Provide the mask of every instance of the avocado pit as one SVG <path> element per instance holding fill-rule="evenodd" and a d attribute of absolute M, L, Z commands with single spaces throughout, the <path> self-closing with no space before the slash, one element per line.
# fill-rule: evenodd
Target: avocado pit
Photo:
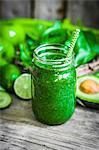
<path fill-rule="evenodd" d="M 85 93 L 88 94 L 95 94 L 99 92 L 99 84 L 95 81 L 91 79 L 87 79 L 85 80 L 82 82 L 81 82 L 80 86 L 80 90 Z"/>

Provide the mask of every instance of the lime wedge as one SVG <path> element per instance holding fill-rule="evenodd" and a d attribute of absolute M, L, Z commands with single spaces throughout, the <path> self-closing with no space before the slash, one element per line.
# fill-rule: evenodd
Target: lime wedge
<path fill-rule="evenodd" d="M 10 95 L 7 93 L 3 91 L 0 91 L 0 109 L 3 109 L 7 107 L 12 103 L 12 99 Z"/>
<path fill-rule="evenodd" d="M 25 73 L 21 75 L 15 80 L 14 84 L 14 88 L 15 94 L 19 97 L 23 99 L 31 99 L 31 75 L 27 73 Z"/>

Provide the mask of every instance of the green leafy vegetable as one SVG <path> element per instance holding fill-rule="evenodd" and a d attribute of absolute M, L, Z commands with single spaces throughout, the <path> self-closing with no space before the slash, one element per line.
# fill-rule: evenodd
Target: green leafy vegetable
<path fill-rule="evenodd" d="M 25 67 L 31 66 L 32 64 L 32 58 L 30 54 L 29 50 L 26 44 L 27 43 L 21 43 L 19 47 L 20 51 L 20 61 L 22 61 L 22 62 Z"/>
<path fill-rule="evenodd" d="M 75 58 L 75 65 L 76 67 L 80 65 L 84 64 L 90 61 L 96 56 L 98 52 L 97 52 L 98 50 L 95 44 L 95 39 L 94 35 L 89 32 L 82 32 L 84 31 L 80 32 L 80 35 L 77 42 L 76 47 L 74 50 L 76 55 Z"/>
<path fill-rule="evenodd" d="M 62 28 L 62 22 L 59 21 L 58 20 L 55 24 L 46 30 L 45 31 L 42 35 L 42 39 L 41 44 L 44 43 L 61 43 L 61 44 L 65 42 L 67 38 L 67 34 L 66 30 Z"/>

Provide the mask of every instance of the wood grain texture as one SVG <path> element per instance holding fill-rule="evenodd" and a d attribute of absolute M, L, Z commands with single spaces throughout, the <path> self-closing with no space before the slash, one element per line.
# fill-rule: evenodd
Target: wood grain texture
<path fill-rule="evenodd" d="M 23 17 L 31 17 L 31 3 L 30 2 L 32 1 L 28 0 L 0 0 L 0 18 L 8 18 Z"/>
<path fill-rule="evenodd" d="M 96 60 L 95 58 L 92 62 L 82 65 L 76 69 L 77 75 L 78 76 L 89 74 L 91 74 L 95 72 L 99 72 L 99 58 L 98 56 Z"/>
<path fill-rule="evenodd" d="M 51 20 L 56 19 L 62 19 L 64 16 L 64 0 L 35 0 L 35 7 L 34 16 L 35 18 L 46 19 L 53 19 Z"/>
<path fill-rule="evenodd" d="M 99 13 L 98 9 L 99 5 L 99 1 L 97 0 L 68 0 L 68 3 L 66 15 L 67 17 L 71 18 L 72 21 L 75 25 L 79 19 L 81 20 L 82 24 L 89 27 L 93 27 L 98 29 L 99 27 Z"/>
<path fill-rule="evenodd" d="M 71 19 L 74 24 L 76 24 L 78 19 L 80 19 L 83 24 L 87 26 L 92 27 L 99 28 L 99 12 L 98 14 L 99 1 L 97 0 L 0 0 L 0 18 L 6 18 L 23 17 L 34 17 L 44 19 L 62 19 L 68 17 Z"/>
<path fill-rule="evenodd" d="M 42 124 L 36 120 L 32 112 L 31 103 L 31 101 L 23 101 L 18 99 L 17 97 L 13 96 L 14 100 L 12 105 L 8 108 L 4 110 L 0 110 L 0 150 L 51 150 L 78 150 L 82 149 L 83 150 L 98 150 L 99 148 L 99 111 L 97 110 L 90 109 L 86 108 L 77 107 L 75 112 L 72 118 L 66 123 L 62 125 L 58 126 L 50 126 Z"/>

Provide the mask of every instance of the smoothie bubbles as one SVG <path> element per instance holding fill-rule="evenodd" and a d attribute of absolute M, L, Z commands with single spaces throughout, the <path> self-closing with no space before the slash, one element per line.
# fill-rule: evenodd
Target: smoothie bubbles
<path fill-rule="evenodd" d="M 67 121 L 72 115 L 75 109 L 75 105 L 76 101 L 75 99 L 76 79 L 76 73 L 75 68 L 73 63 L 74 61 L 73 50 L 76 42 L 79 35 L 80 30 L 78 28 L 73 34 L 73 38 L 69 47 L 65 47 L 65 46 L 60 44 L 56 44 L 50 45 L 52 44 L 46 45 L 42 45 L 36 49 L 35 49 L 33 58 L 32 83 L 32 88 L 33 92 L 32 99 L 32 106 L 36 119 L 43 123 L 51 125 L 56 125 L 61 124 Z"/>

